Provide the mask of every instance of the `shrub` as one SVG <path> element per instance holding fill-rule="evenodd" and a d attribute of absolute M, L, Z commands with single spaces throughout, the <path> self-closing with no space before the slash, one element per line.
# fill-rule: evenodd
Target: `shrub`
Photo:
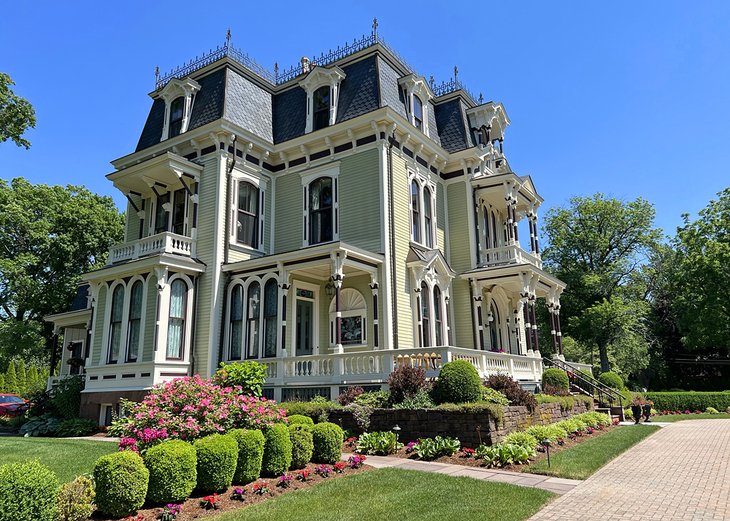
<path fill-rule="evenodd" d="M 524 406 L 531 410 L 536 409 L 537 403 L 534 395 L 524 389 L 508 375 L 501 374 L 492 375 L 486 380 L 485 385 L 500 392 L 507 397 L 511 405 Z"/>
<path fill-rule="evenodd" d="M 289 429 L 283 424 L 276 424 L 265 431 L 265 442 L 263 459 L 262 474 L 271 477 L 276 477 L 286 472 L 290 467 L 292 460 L 292 443 L 289 434 Z"/>
<path fill-rule="evenodd" d="M 193 444 L 196 451 L 197 459 L 197 484 L 196 488 L 202 492 L 215 492 L 226 488 L 231 485 L 237 468 L 238 446 L 235 438 L 231 436 L 218 434 L 213 434 L 197 440 Z"/>
<path fill-rule="evenodd" d="M 415 394 L 414 396 L 405 398 L 402 402 L 393 405 L 393 409 L 429 409 L 435 407 L 435 405 L 428 391 L 424 389 L 422 389 Z"/>
<path fill-rule="evenodd" d="M 312 429 L 314 449 L 312 461 L 319 463 L 333 464 L 340 460 L 341 456 L 341 448 L 344 438 L 344 434 L 342 430 L 338 425 L 327 422 L 315 425 Z"/>
<path fill-rule="evenodd" d="M 730 408 L 730 393 L 726 392 L 651 392 L 645 393 L 646 399 L 650 400 L 654 403 L 654 407 L 659 410 L 679 410 L 683 411 L 688 410 L 694 411 L 699 410 L 703 411 L 709 407 L 712 407 L 718 410 L 725 410 Z"/>
<path fill-rule="evenodd" d="M 535 438 L 540 443 L 546 439 L 552 442 L 566 438 L 568 434 L 564 427 L 556 423 L 557 424 L 543 425 L 538 425 L 528 428 L 525 432 Z"/>
<path fill-rule="evenodd" d="M 561 389 L 565 391 L 569 391 L 569 380 L 566 372 L 557 368 L 549 368 L 544 370 L 542 377 L 543 386 L 546 388 L 550 387 L 556 389 Z"/>
<path fill-rule="evenodd" d="M 219 368 L 213 376 L 213 382 L 218 385 L 225 388 L 229 387 L 236 389 L 238 393 L 257 397 L 261 397 L 263 392 L 263 386 L 265 382 L 267 374 L 267 369 L 265 365 L 254 361 L 242 361 L 244 362 L 221 363 Z"/>
<path fill-rule="evenodd" d="M 509 405 L 509 401 L 505 395 L 498 391 L 489 387 L 482 386 L 482 401 L 493 403 L 499 405 L 505 406 Z"/>
<path fill-rule="evenodd" d="M 147 494 L 149 478 L 149 471 L 145 468 L 143 460 L 139 455 L 131 451 L 122 451 L 103 456 L 97 460 L 93 472 L 96 494 L 96 504 L 99 511 L 114 517 L 120 517 L 134 514 L 144 503 Z"/>
<path fill-rule="evenodd" d="M 370 424 L 370 418 L 373 412 L 372 408 L 357 403 L 353 403 L 345 407 L 350 411 L 359 429 L 363 431 L 368 431 Z"/>
<path fill-rule="evenodd" d="M 539 394 L 534 396 L 538 404 L 549 403 L 559 403 L 562 411 L 571 411 L 577 402 L 583 402 L 587 407 L 591 407 L 593 404 L 593 397 L 582 395 L 557 396 L 544 394 Z"/>
<path fill-rule="evenodd" d="M 247 484 L 252 482 L 259 478 L 261 474 L 265 443 L 265 438 L 262 432 L 258 430 L 254 430 L 234 429 L 227 434 L 237 441 L 238 449 L 238 456 L 236 469 L 233 480 L 234 484 Z"/>
<path fill-rule="evenodd" d="M 392 404 L 397 404 L 402 402 L 406 399 L 415 397 L 421 391 L 427 389 L 426 373 L 424 369 L 406 366 L 402 366 L 395 369 L 388 377 L 388 382 L 390 393 L 390 400 Z"/>
<path fill-rule="evenodd" d="M 372 408 L 383 408 L 387 407 L 390 400 L 390 393 L 387 391 L 376 391 L 366 392 L 362 394 L 355 399 L 356 404 Z"/>
<path fill-rule="evenodd" d="M 62 421 L 62 420 L 57 417 L 53 416 L 49 413 L 47 413 L 37 417 L 32 417 L 25 423 L 21 426 L 19 431 L 21 435 L 33 437 L 40 436 L 49 436 L 55 434 Z"/>
<path fill-rule="evenodd" d="M 705 412 L 709 414 L 719 414 L 719 411 L 715 408 L 710 406 L 705 409 Z"/>
<path fill-rule="evenodd" d="M 619 391 L 624 389 L 625 385 L 623 379 L 616 373 L 611 371 L 607 371 L 600 374 L 598 380 L 605 385 Z"/>
<path fill-rule="evenodd" d="M 480 399 L 482 395 L 480 378 L 476 369 L 471 363 L 463 360 L 456 360 L 446 363 L 441 370 L 436 385 L 436 395 L 438 403 L 443 403 L 447 402 L 456 403 L 476 402 Z"/>
<path fill-rule="evenodd" d="M 374 432 L 364 433 L 357 439 L 357 451 L 362 454 L 373 455 L 387 455 L 392 454 L 398 449 L 397 437 L 394 432 L 386 431 L 378 431 Z"/>
<path fill-rule="evenodd" d="M 505 444 L 509 444 L 518 445 L 527 448 L 533 454 L 538 445 L 538 439 L 531 434 L 527 432 L 513 432 L 504 437 L 505 438 L 501 441 Z"/>
<path fill-rule="evenodd" d="M 56 496 L 59 485 L 57 478 L 52 471 L 37 461 L 30 461 L 22 463 L 15 463 L 0 466 L 0 521 L 17 521 L 21 520 L 36 521 L 53 521 L 56 513 Z"/>
<path fill-rule="evenodd" d="M 608 414 L 591 411 L 575 416 L 582 421 L 589 427 L 607 426 L 611 425 L 611 418 Z"/>
<path fill-rule="evenodd" d="M 57 504 L 56 521 L 85 521 L 91 514 L 94 508 L 93 503 L 95 496 L 94 486 L 92 481 L 86 476 L 79 476 L 70 482 L 63 485 L 58 493 Z"/>
<path fill-rule="evenodd" d="M 556 425 L 563 428 L 568 434 L 580 432 L 584 431 L 587 427 L 585 423 L 576 417 L 573 417 L 557 423 Z"/>
<path fill-rule="evenodd" d="M 413 448 L 413 450 L 420 459 L 427 460 L 432 460 L 442 456 L 450 456 L 456 453 L 459 449 L 461 445 L 459 440 L 455 438 L 437 436 L 434 438 L 423 438 L 419 440 Z"/>
<path fill-rule="evenodd" d="M 488 414 L 492 416 L 498 424 L 503 420 L 504 410 L 503 406 L 491 403 L 483 402 L 478 402 L 476 403 L 469 403 L 459 404 L 447 403 L 441 404 L 435 407 L 436 410 L 452 411 L 465 412 L 475 414 Z"/>
<path fill-rule="evenodd" d="M 530 450 L 519 445 L 505 443 L 501 443 L 492 446 L 480 445 L 475 452 L 476 459 L 482 459 L 485 466 L 494 467 L 502 467 L 511 464 L 522 464 L 527 462 L 532 454 Z"/>
<path fill-rule="evenodd" d="M 241 394 L 241 387 L 224 388 L 196 375 L 192 377 L 178 378 L 154 388 L 141 403 L 123 402 L 129 418 L 119 421 L 119 430 L 115 421 L 115 429 L 121 436 L 136 439 L 141 450 L 169 438 L 176 438 L 188 441 L 211 434 L 228 431 L 234 428 L 262 428 L 280 421 L 284 418 L 284 411 L 278 408 L 274 401 Z"/>
<path fill-rule="evenodd" d="M 68 419 L 61 422 L 55 432 L 56 436 L 63 437 L 70 437 L 87 436 L 94 433 L 98 430 L 98 425 L 96 421 L 84 419 L 76 418 L 74 419 Z"/>
<path fill-rule="evenodd" d="M 300 402 L 297 401 L 293 402 L 285 402 L 278 404 L 285 412 L 287 416 L 294 415 L 303 415 L 311 418 L 316 422 L 320 422 L 327 421 L 330 412 L 334 410 L 341 410 L 342 406 L 334 402 L 329 401 L 319 402 L 321 401 Z"/>
<path fill-rule="evenodd" d="M 299 424 L 314 425 L 314 421 L 310 417 L 299 414 L 295 414 L 287 417 L 289 425 Z"/>
<path fill-rule="evenodd" d="M 314 447 L 313 442 L 313 436 L 310 429 L 304 429 L 294 426 L 289 428 L 289 434 L 292 446 L 291 453 L 291 464 L 290 468 L 295 469 L 302 469 L 311 461 Z"/>
<path fill-rule="evenodd" d="M 169 440 L 148 449 L 143 457 L 145 465 L 149 472 L 149 484 L 146 498 L 153 503 L 168 503 L 181 502 L 188 498 L 196 486 L 197 478 L 197 456 L 196 449 L 190 444 L 180 440 Z"/>
<path fill-rule="evenodd" d="M 343 392 L 338 396 L 337 400 L 340 405 L 345 406 L 353 403 L 358 396 L 364 393 L 363 387 L 358 386 L 351 386 L 346 388 L 344 392 Z"/>

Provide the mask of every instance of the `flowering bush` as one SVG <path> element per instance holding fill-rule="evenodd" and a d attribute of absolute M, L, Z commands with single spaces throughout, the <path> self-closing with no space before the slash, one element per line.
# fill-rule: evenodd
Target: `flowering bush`
<path fill-rule="evenodd" d="M 123 451 L 128 450 L 138 453 L 139 451 L 135 438 L 125 437 L 120 439 L 119 446 L 119 451 Z"/>
<path fill-rule="evenodd" d="M 298 481 L 305 482 L 309 480 L 311 471 L 304 469 L 297 473 L 296 478 Z"/>
<path fill-rule="evenodd" d="M 161 521 L 174 521 L 182 509 L 182 505 L 179 504 L 169 503 L 157 514 L 157 519 Z"/>
<path fill-rule="evenodd" d="M 418 444 L 419 440 L 416 441 L 414 441 L 408 442 L 408 443 L 405 447 L 405 452 L 407 453 L 411 453 Z"/>
<path fill-rule="evenodd" d="M 253 485 L 252 490 L 253 493 L 259 495 L 263 495 L 268 492 L 268 485 L 264 482 L 258 482 Z"/>
<path fill-rule="evenodd" d="M 294 480 L 294 478 L 291 474 L 285 473 L 278 478 L 277 482 L 277 486 L 283 488 L 288 488 L 293 480 Z"/>
<path fill-rule="evenodd" d="M 319 475 L 324 478 L 325 478 L 329 477 L 332 472 L 332 468 L 328 465 L 317 465 L 314 470 L 315 474 Z"/>
<path fill-rule="evenodd" d="M 235 428 L 251 428 L 256 429 L 268 427 L 285 419 L 285 411 L 275 407 L 275 402 L 262 398 L 240 394 L 241 387 L 222 387 L 197 375 L 176 379 L 156 387 L 139 403 L 125 402 L 124 406 L 129 414 L 115 426 L 123 438 L 131 438 L 141 450 L 169 438 L 191 440 L 215 433 L 220 433 Z"/>
<path fill-rule="evenodd" d="M 350 468 L 355 469 L 362 467 L 364 463 L 366 460 L 366 456 L 358 455 L 353 455 L 348 458 L 347 463 Z"/>
<path fill-rule="evenodd" d="M 471 448 L 463 448 L 462 451 L 463 457 L 466 458 L 471 458 L 473 457 L 475 453 L 475 449 Z"/>
<path fill-rule="evenodd" d="M 200 506 L 206 510 L 217 509 L 219 508 L 219 504 L 220 498 L 218 494 L 214 493 L 215 494 L 204 496 L 200 501 Z"/>
<path fill-rule="evenodd" d="M 245 489 L 240 487 L 236 487 L 235 489 L 234 487 L 232 494 L 231 493 L 231 498 L 238 501 L 245 501 Z"/>

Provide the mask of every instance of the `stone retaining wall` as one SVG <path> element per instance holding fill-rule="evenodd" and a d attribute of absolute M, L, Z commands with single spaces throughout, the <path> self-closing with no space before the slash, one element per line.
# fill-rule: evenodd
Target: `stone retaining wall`
<path fill-rule="evenodd" d="M 503 421 L 496 422 L 494 417 L 487 412 L 476 413 L 472 412 L 450 411 L 433 409 L 429 410 L 376 409 L 371 416 L 369 431 L 390 431 L 397 424 L 400 428 L 399 439 L 405 443 L 421 438 L 439 435 L 459 438 L 463 446 L 475 448 L 481 443 L 492 444 L 498 443 L 505 436 L 513 431 L 525 429 L 532 425 L 543 425 L 559 421 L 591 409 L 583 402 L 579 402 L 569 411 L 562 411 L 558 403 L 541 404 L 532 414 L 525 406 L 505 406 Z M 328 420 L 356 433 L 363 432 L 357 426 L 350 411 L 338 410 L 330 413 Z"/>

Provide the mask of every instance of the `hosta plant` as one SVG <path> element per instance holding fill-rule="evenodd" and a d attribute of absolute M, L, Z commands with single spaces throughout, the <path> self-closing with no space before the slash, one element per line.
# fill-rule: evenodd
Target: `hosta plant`
<path fill-rule="evenodd" d="M 455 438 L 437 436 L 434 438 L 421 438 L 413 448 L 413 450 L 420 459 L 427 460 L 432 460 L 442 456 L 450 456 L 456 453 L 460 448 L 460 441 Z"/>
<path fill-rule="evenodd" d="M 357 452 L 370 455 L 388 455 L 394 453 L 398 448 L 397 438 L 395 432 L 385 431 L 375 431 L 377 432 L 364 433 L 357 439 Z"/>

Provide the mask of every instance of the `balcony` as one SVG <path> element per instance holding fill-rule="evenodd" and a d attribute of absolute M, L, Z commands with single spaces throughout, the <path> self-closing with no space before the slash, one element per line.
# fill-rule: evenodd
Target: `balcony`
<path fill-rule="evenodd" d="M 133 260 L 152 255 L 161 254 L 172 254 L 187 257 L 195 257 L 196 253 L 196 241 L 192 238 L 168 232 L 164 232 L 134 241 L 120 244 L 112 246 L 109 251 L 108 265 L 126 261 Z"/>
<path fill-rule="evenodd" d="M 525 251 L 517 244 L 515 244 L 496 248 L 484 249 L 481 252 L 481 261 L 479 265 L 480 268 L 500 267 L 515 264 L 530 264 L 542 270 L 542 261 L 539 256 Z"/>

